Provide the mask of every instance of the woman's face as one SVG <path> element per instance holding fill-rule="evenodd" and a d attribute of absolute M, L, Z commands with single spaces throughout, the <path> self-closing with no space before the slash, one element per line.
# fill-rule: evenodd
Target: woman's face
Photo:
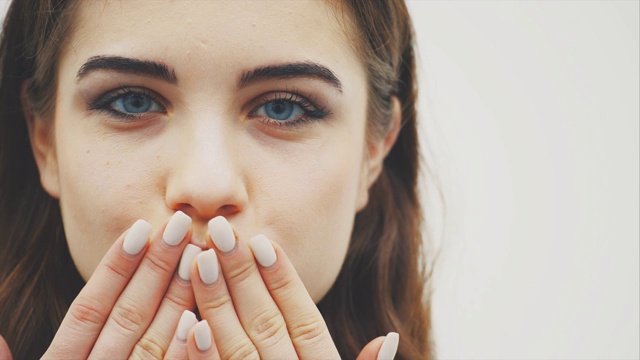
<path fill-rule="evenodd" d="M 36 146 L 43 185 L 52 196 L 59 198 L 69 249 L 82 278 L 88 279 L 110 245 L 139 217 L 152 223 L 156 231 L 173 212 L 181 210 L 193 218 L 193 243 L 204 247 L 208 220 L 219 215 L 227 217 L 241 242 L 261 232 L 282 245 L 315 301 L 319 301 L 332 285 L 344 260 L 356 212 L 366 204 L 372 164 L 365 142 L 366 108 L 366 74 L 334 12 L 326 2 L 312 1 L 197 2 L 169 1 L 83 2 L 75 18 L 75 29 L 60 57 L 57 96 L 52 140 Z"/>

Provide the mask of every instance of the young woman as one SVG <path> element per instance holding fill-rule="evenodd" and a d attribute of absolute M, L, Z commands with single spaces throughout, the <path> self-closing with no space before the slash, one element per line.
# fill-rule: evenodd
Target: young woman
<path fill-rule="evenodd" d="M 418 153 L 415 106 L 416 92 L 412 26 L 404 1 L 262 1 L 220 2 L 19 0 L 10 5 L 1 42 L 0 131 L 0 332 L 15 358 L 157 357 L 178 358 L 391 358 L 416 359 L 431 359 L 430 325 L 421 236 L 421 208 L 417 197 Z"/>

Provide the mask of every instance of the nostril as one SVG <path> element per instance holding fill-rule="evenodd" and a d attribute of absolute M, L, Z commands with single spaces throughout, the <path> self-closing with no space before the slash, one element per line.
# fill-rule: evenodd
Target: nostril
<path fill-rule="evenodd" d="M 231 216 L 240 211 L 240 210 L 237 206 L 233 205 L 224 205 L 219 208 L 218 213 L 216 216 L 223 216 L 227 218 L 231 217 Z"/>
<path fill-rule="evenodd" d="M 221 206 L 215 211 L 198 211 L 199 209 L 187 203 L 181 203 L 172 207 L 173 211 L 181 211 L 188 215 L 192 219 L 190 243 L 199 247 L 204 250 L 209 248 L 207 237 L 208 229 L 207 225 L 210 220 L 218 216 L 224 216 L 228 221 L 238 216 L 243 209 L 238 206 L 229 204 Z"/>
<path fill-rule="evenodd" d="M 206 224 L 209 220 L 217 216 L 224 216 L 225 218 L 229 218 L 240 212 L 241 210 L 239 206 L 229 204 L 221 206 L 216 209 L 199 209 L 190 204 L 186 203 L 181 203 L 170 207 L 175 211 L 181 211 L 188 215 L 195 222 L 202 222 Z"/>

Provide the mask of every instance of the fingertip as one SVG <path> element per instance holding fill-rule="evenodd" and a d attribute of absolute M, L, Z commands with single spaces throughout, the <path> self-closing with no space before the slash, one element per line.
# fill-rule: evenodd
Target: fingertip
<path fill-rule="evenodd" d="M 368 343 L 361 351 L 358 356 L 356 360 L 375 360 L 378 355 L 380 349 L 386 337 L 384 336 L 379 336 L 373 340 Z"/>
<path fill-rule="evenodd" d="M 396 332 L 390 332 L 385 338 L 381 346 L 377 356 L 377 360 L 393 360 L 396 354 L 399 343 L 399 334 Z"/>
<path fill-rule="evenodd" d="M 151 234 L 152 226 L 149 222 L 139 219 L 134 223 L 128 231 L 124 239 L 123 244 L 123 250 L 129 255 L 134 256 L 141 252 L 148 242 L 150 234 Z"/>
<path fill-rule="evenodd" d="M 12 360 L 12 356 L 11 352 L 7 343 L 2 335 L 0 335 L 0 359 L 3 360 Z"/>
<path fill-rule="evenodd" d="M 178 274 L 179 278 L 186 282 L 191 282 L 191 269 L 195 258 L 198 254 L 202 252 L 201 248 L 197 246 L 192 244 L 188 244 L 184 249 L 178 266 Z"/>
<path fill-rule="evenodd" d="M 381 336 L 368 343 L 362 350 L 356 360 L 393 360 L 396 354 L 399 342 L 399 334 L 396 332 L 390 332 L 385 336 Z"/>
<path fill-rule="evenodd" d="M 229 253 L 235 249 L 237 241 L 235 234 L 231 225 L 225 217 L 221 216 L 217 216 L 208 222 L 208 233 L 215 247 L 222 253 Z"/>
<path fill-rule="evenodd" d="M 205 352 L 211 348 L 212 342 L 211 336 L 212 338 L 211 330 L 206 320 L 202 320 L 193 327 L 193 331 L 197 348 L 202 352 Z"/>
<path fill-rule="evenodd" d="M 220 357 L 217 348 L 214 343 L 211 329 L 206 319 L 199 322 L 190 330 L 187 342 L 188 359 L 201 359 L 208 358 L 219 359 Z"/>
<path fill-rule="evenodd" d="M 165 227 L 163 233 L 162 238 L 165 243 L 170 246 L 176 246 L 180 244 L 184 239 L 190 230 L 191 229 L 192 219 L 187 215 L 181 211 L 176 211 L 171 217 Z"/>
<path fill-rule="evenodd" d="M 256 259 L 261 266 L 265 268 L 269 268 L 275 264 L 277 260 L 277 256 L 273 244 L 265 235 L 261 234 L 256 236 L 255 236 L 249 240 L 249 244 L 252 251 Z"/>
<path fill-rule="evenodd" d="M 179 321 L 178 326 L 176 332 L 176 337 L 182 341 L 186 341 L 189 333 L 194 326 L 198 323 L 196 316 L 194 313 L 188 310 L 184 310 L 184 311 Z"/>
<path fill-rule="evenodd" d="M 197 256 L 192 269 L 192 274 L 197 276 L 203 284 L 210 286 L 214 285 L 217 281 L 219 277 L 220 272 L 219 267 L 217 256 L 213 249 L 209 249 L 202 252 Z"/>

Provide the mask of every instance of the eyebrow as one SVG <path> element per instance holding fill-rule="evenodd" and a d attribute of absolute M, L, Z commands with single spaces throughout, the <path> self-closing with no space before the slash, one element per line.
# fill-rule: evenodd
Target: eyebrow
<path fill-rule="evenodd" d="M 93 71 L 102 70 L 110 70 L 137 75 L 152 77 L 173 84 L 177 84 L 178 80 L 174 70 L 164 64 L 154 61 L 145 60 L 116 56 L 95 56 L 90 58 L 82 65 L 77 74 L 77 79 L 79 80 Z"/>
<path fill-rule="evenodd" d="M 306 62 L 301 62 L 289 63 L 259 67 L 244 73 L 241 77 L 238 84 L 238 88 L 242 88 L 257 82 L 266 80 L 292 78 L 295 77 L 304 77 L 315 78 L 326 82 L 335 87 L 338 91 L 342 92 L 342 84 L 332 71 L 328 68 L 317 63 L 308 61 Z"/>

